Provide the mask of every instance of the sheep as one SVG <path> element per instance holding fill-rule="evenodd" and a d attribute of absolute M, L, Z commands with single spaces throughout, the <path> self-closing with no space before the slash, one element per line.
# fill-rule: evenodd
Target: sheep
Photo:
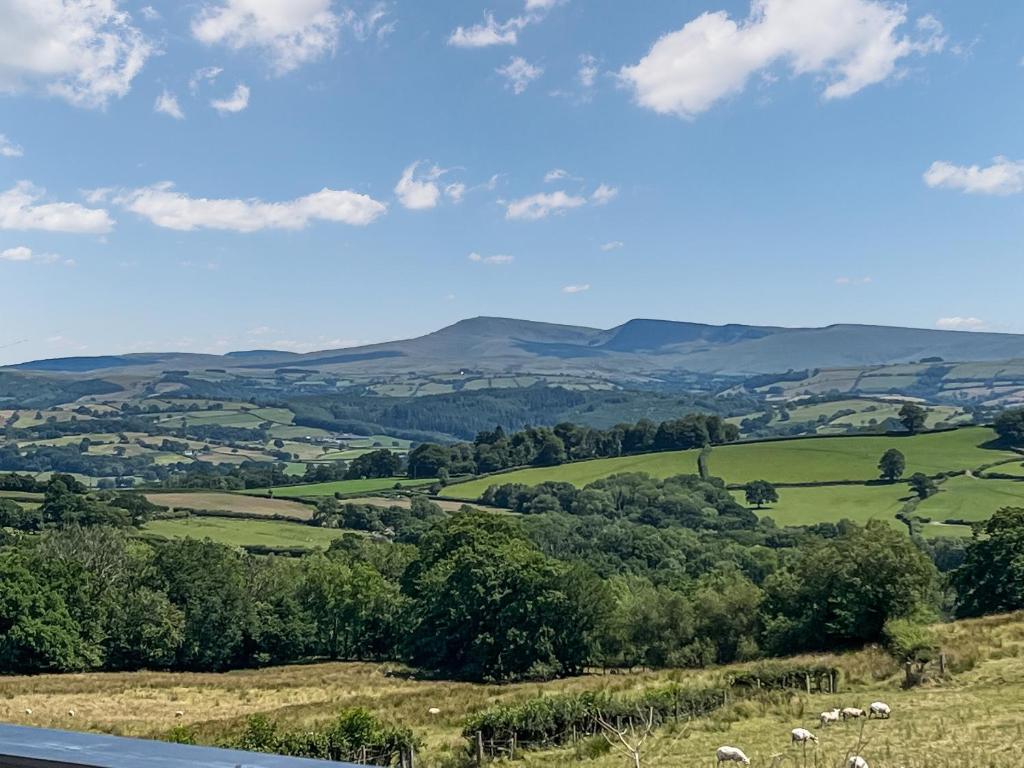
<path fill-rule="evenodd" d="M 24 714 L 27 716 L 31 716 L 32 714 L 32 710 L 31 708 L 27 708 L 24 710 Z"/>
<path fill-rule="evenodd" d="M 863 757 L 857 756 L 851 756 L 847 762 L 847 768 L 869 768 L 867 761 Z"/>
<path fill-rule="evenodd" d="M 791 730 L 791 739 L 792 743 L 802 743 L 805 747 L 808 741 L 817 742 L 817 737 L 809 731 L 801 727 Z"/>
<path fill-rule="evenodd" d="M 428 713 L 433 716 L 439 715 L 441 712 L 440 708 L 435 707 L 431 707 L 428 709 Z"/>
<path fill-rule="evenodd" d="M 891 713 L 890 706 L 883 702 L 877 701 L 871 704 L 869 710 L 869 717 L 876 716 L 880 718 L 888 719 Z"/>
<path fill-rule="evenodd" d="M 840 711 L 837 707 L 829 711 L 822 712 L 819 717 L 820 723 L 822 727 L 826 727 L 829 723 L 837 723 L 840 718 Z"/>
<path fill-rule="evenodd" d="M 66 715 L 70 718 L 74 718 L 76 714 L 75 710 L 73 709 L 69 709 Z"/>
<path fill-rule="evenodd" d="M 717 761 L 719 765 L 724 762 L 738 762 L 746 766 L 750 764 L 750 760 L 741 749 L 730 746 L 721 746 L 716 751 Z"/>
<path fill-rule="evenodd" d="M 851 718 L 860 718 L 865 716 L 866 712 L 862 709 L 854 707 L 847 707 L 842 710 L 841 714 L 844 721 Z"/>
<path fill-rule="evenodd" d="M 184 712 L 180 710 L 174 712 L 175 719 L 176 718 L 181 718 L 184 716 Z"/>

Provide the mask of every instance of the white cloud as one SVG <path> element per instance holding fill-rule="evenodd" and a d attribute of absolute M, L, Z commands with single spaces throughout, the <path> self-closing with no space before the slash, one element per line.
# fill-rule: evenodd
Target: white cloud
<path fill-rule="evenodd" d="M 954 316 L 941 318 L 936 321 L 936 327 L 945 330 L 954 330 L 971 331 L 984 330 L 987 325 L 984 321 L 976 317 L 966 317 Z"/>
<path fill-rule="evenodd" d="M 339 222 L 356 226 L 368 225 L 386 212 L 387 205 L 368 196 L 350 191 L 327 189 L 286 202 L 267 203 L 257 199 L 221 199 L 195 198 L 175 191 L 170 181 L 120 193 L 113 200 L 127 209 L 148 219 L 157 226 L 176 230 L 215 229 L 248 233 L 266 229 L 303 229 L 315 220 Z"/>
<path fill-rule="evenodd" d="M 165 114 L 181 121 L 185 116 L 175 95 L 165 89 L 158 97 L 154 105 L 154 111 Z"/>
<path fill-rule="evenodd" d="M 222 114 L 237 113 L 243 111 L 248 107 L 250 94 L 250 90 L 245 84 L 238 84 L 230 96 L 223 99 L 214 99 L 210 101 L 210 106 Z"/>
<path fill-rule="evenodd" d="M 622 241 L 614 240 L 603 243 L 600 246 L 600 250 L 607 252 L 620 249 L 625 246 Z"/>
<path fill-rule="evenodd" d="M 545 174 L 544 179 L 544 183 L 550 183 L 556 181 L 563 180 L 571 177 L 568 171 L 559 168 L 555 168 Z"/>
<path fill-rule="evenodd" d="M 618 194 L 618 188 L 602 183 L 594 191 L 591 195 L 591 200 L 594 205 L 604 205 L 614 199 Z"/>
<path fill-rule="evenodd" d="M 590 284 L 583 283 L 585 284 L 578 284 L 566 285 L 561 289 L 563 293 L 572 294 L 582 293 L 590 290 Z"/>
<path fill-rule="evenodd" d="M 929 187 L 955 189 L 973 194 L 1006 195 L 1024 192 L 1024 162 L 1010 160 L 1004 157 L 996 157 L 991 165 L 983 168 L 977 165 L 967 166 L 959 166 L 943 161 L 934 161 L 923 176 L 925 182 Z"/>
<path fill-rule="evenodd" d="M 506 218 L 512 220 L 536 220 L 544 218 L 553 213 L 561 213 L 567 210 L 584 206 L 587 202 L 586 198 L 576 195 L 570 195 L 563 191 L 557 191 L 550 193 L 539 193 L 509 202 L 506 209 Z"/>
<path fill-rule="evenodd" d="M 222 67 L 210 66 L 196 70 L 191 77 L 189 81 L 189 90 L 193 93 L 197 92 L 201 84 L 205 83 L 213 83 L 223 71 Z"/>
<path fill-rule="evenodd" d="M 394 190 L 404 208 L 415 210 L 430 209 L 436 207 L 441 195 L 441 191 L 436 181 L 445 171 L 435 165 L 430 168 L 427 173 L 417 179 L 416 172 L 421 161 L 417 161 L 406 167 Z"/>
<path fill-rule="evenodd" d="M 132 23 L 129 14 L 119 8 L 118 0 L 0 0 L 0 91 L 12 92 L 36 85 L 76 106 L 97 108 L 106 106 L 112 98 L 120 98 L 128 93 L 132 82 L 154 50 L 152 45 Z"/>
<path fill-rule="evenodd" d="M 335 50 L 342 19 L 332 11 L 332 0 L 221 0 L 216 3 L 207 3 L 193 21 L 192 30 L 194 37 L 204 43 L 224 45 L 234 50 L 252 48 L 270 53 L 276 73 L 283 74 Z"/>
<path fill-rule="evenodd" d="M 489 256 L 484 256 L 475 252 L 471 252 L 468 257 L 469 261 L 490 265 L 506 265 L 514 261 L 514 257 L 510 255 L 500 254 Z"/>
<path fill-rule="evenodd" d="M 460 203 L 465 195 L 467 188 L 465 184 L 461 182 L 456 182 L 447 185 L 444 190 L 447 197 L 455 203 Z"/>
<path fill-rule="evenodd" d="M 100 234 L 110 232 L 113 228 L 114 222 L 106 210 L 87 208 L 77 203 L 58 202 L 52 203 L 38 203 L 46 191 L 22 180 L 9 190 L 0 193 L 0 230 L 40 230 L 73 233 L 87 233 Z"/>
<path fill-rule="evenodd" d="M 584 54 L 580 56 L 580 66 L 577 75 L 579 82 L 583 88 L 588 89 L 594 86 L 599 71 L 596 58 L 589 54 Z"/>
<path fill-rule="evenodd" d="M 157 21 L 161 19 L 161 14 L 156 9 L 151 6 L 145 6 L 140 9 L 140 14 L 148 21 Z"/>
<path fill-rule="evenodd" d="M 504 67 L 500 67 L 495 71 L 506 79 L 506 87 L 511 87 L 514 93 L 518 95 L 524 92 L 528 85 L 543 74 L 543 68 L 531 64 L 521 57 L 513 57 Z"/>
<path fill-rule="evenodd" d="M 918 20 L 916 37 L 901 34 L 896 31 L 906 23 L 906 6 L 882 0 L 753 0 L 749 17 L 737 23 L 725 11 L 707 12 L 690 21 L 679 30 L 662 36 L 636 65 L 621 68 L 620 79 L 632 88 L 639 104 L 660 113 L 693 118 L 723 98 L 741 92 L 753 73 L 770 74 L 770 68 L 782 64 L 796 75 L 811 74 L 827 83 L 822 95 L 827 99 L 848 97 L 866 87 L 886 80 L 898 73 L 899 62 L 912 54 L 923 55 L 941 50 L 946 42 L 940 23 L 929 15 Z"/>
<path fill-rule="evenodd" d="M 547 11 L 559 4 L 564 0 L 526 0 L 525 7 L 527 11 Z"/>
<path fill-rule="evenodd" d="M 22 147 L 12 142 L 4 135 L 0 133 L 0 156 L 10 158 L 22 157 L 24 153 Z"/>
<path fill-rule="evenodd" d="M 840 276 L 835 279 L 835 283 L 839 285 L 864 285 L 871 284 L 874 280 L 869 276 L 854 277 L 848 276 Z"/>
<path fill-rule="evenodd" d="M 390 10 L 387 3 L 379 2 L 371 6 L 365 13 L 360 14 L 349 8 L 344 15 L 344 21 L 351 29 L 355 37 L 362 42 L 373 37 L 381 39 L 394 32 L 398 22 L 394 19 L 388 20 Z"/>
<path fill-rule="evenodd" d="M 491 13 L 486 13 L 484 22 L 468 27 L 459 26 L 449 35 L 448 44 L 452 46 L 466 48 L 478 48 L 499 45 L 515 45 L 518 40 L 518 32 L 525 25 L 521 17 L 515 17 L 504 23 L 498 23 Z"/>
<path fill-rule="evenodd" d="M 56 254 L 50 253 L 36 253 L 31 248 L 24 246 L 17 246 L 0 251 L 0 260 L 19 262 L 37 262 L 49 264 L 58 263 L 71 267 L 75 266 L 75 261 L 72 259 L 65 259 Z"/>

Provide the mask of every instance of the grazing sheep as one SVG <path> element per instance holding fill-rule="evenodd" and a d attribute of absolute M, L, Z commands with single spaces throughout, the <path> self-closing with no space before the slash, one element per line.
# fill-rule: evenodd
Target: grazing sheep
<path fill-rule="evenodd" d="M 32 714 L 32 710 L 31 708 L 27 708 L 24 710 L 24 714 L 27 716 L 31 716 Z"/>
<path fill-rule="evenodd" d="M 822 712 L 819 717 L 820 723 L 822 727 L 826 727 L 829 723 L 837 723 L 840 718 L 840 711 L 837 707 L 829 711 Z"/>
<path fill-rule="evenodd" d="M 817 738 L 811 732 L 806 729 L 798 727 L 791 731 L 791 739 L 792 743 L 802 743 L 805 747 L 808 741 L 817 742 Z"/>
<path fill-rule="evenodd" d="M 875 716 L 886 719 L 890 717 L 891 711 L 890 706 L 883 702 L 877 701 L 871 704 L 869 710 L 869 718 Z"/>
<path fill-rule="evenodd" d="M 844 721 L 850 718 L 858 718 L 865 717 L 866 714 L 864 710 L 856 707 L 847 707 L 842 710 L 841 714 Z"/>
<path fill-rule="evenodd" d="M 432 707 L 428 709 L 428 713 L 431 715 L 435 716 L 439 714 L 440 714 L 441 710 L 436 707 Z"/>
<path fill-rule="evenodd" d="M 744 765 L 750 765 L 750 760 L 741 749 L 730 746 L 722 746 L 717 749 L 716 753 L 717 761 L 719 765 L 724 762 L 738 762 Z"/>
<path fill-rule="evenodd" d="M 867 761 L 863 758 L 859 756 L 851 756 L 847 762 L 847 768 L 869 768 Z"/>
<path fill-rule="evenodd" d="M 69 709 L 66 715 L 70 718 L 74 718 L 76 714 L 75 710 L 73 709 Z"/>
<path fill-rule="evenodd" d="M 180 710 L 179 710 L 174 713 L 175 718 L 180 718 L 184 716 L 184 712 Z"/>

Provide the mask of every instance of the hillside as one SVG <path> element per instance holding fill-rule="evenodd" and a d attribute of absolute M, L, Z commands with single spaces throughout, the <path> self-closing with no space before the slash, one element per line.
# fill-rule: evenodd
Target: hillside
<path fill-rule="evenodd" d="M 429 334 L 407 340 L 303 354 L 271 351 L 237 352 L 222 356 L 173 353 L 159 353 L 70 358 L 27 362 L 13 367 L 23 371 L 74 373 L 102 371 L 143 373 L 169 369 L 198 370 L 215 367 L 244 373 L 283 367 L 348 373 L 445 372 L 464 370 L 557 372 L 574 371 L 626 376 L 675 371 L 742 375 L 819 368 L 859 367 L 908 363 L 931 357 L 949 361 L 991 361 L 1024 358 L 1024 335 L 840 324 L 817 328 L 789 328 L 732 324 L 720 326 L 674 321 L 636 319 L 607 330 L 502 318 L 479 317 L 459 322 Z"/>
<path fill-rule="evenodd" d="M 849 750 L 857 747 L 873 767 L 942 768 L 1018 765 L 1019 724 L 1024 718 L 1024 616 L 1017 614 L 938 625 L 938 637 L 949 664 L 950 675 L 917 688 L 901 689 L 902 667 L 879 649 L 794 659 L 793 663 L 816 663 L 838 666 L 842 680 L 841 693 L 771 695 L 735 702 L 715 715 L 657 729 L 645 751 L 644 766 L 713 765 L 714 749 L 723 744 L 742 746 L 758 766 L 770 766 L 772 755 L 785 754 L 802 765 L 802 752 L 788 743 L 788 731 L 797 725 L 813 729 L 821 741 L 807 751 L 808 765 L 839 766 Z M 226 734 L 237 732 L 246 717 L 260 712 L 288 725 L 309 725 L 329 718 L 345 706 L 365 706 L 387 720 L 412 727 L 423 740 L 419 763 L 430 767 L 461 764 L 466 744 L 460 733 L 465 716 L 494 704 L 521 702 L 538 695 L 590 691 L 631 694 L 672 681 L 695 686 L 719 683 L 735 673 L 752 668 L 747 664 L 707 670 L 671 670 L 608 676 L 597 674 L 546 683 L 497 686 L 410 679 L 378 664 L 331 663 L 212 674 L 129 673 L 59 676 L 7 677 L 0 679 L 0 718 L 8 722 L 67 728 L 67 710 L 76 710 L 75 729 L 159 738 L 178 725 L 195 733 L 201 742 L 215 743 Z M 519 753 L 525 766 L 585 764 L 594 768 L 621 768 L 624 759 L 602 747 L 601 738 L 572 746 Z M 891 720 L 840 724 L 823 731 L 817 724 L 817 713 L 835 706 L 866 706 L 873 700 L 884 700 L 894 708 Z M 433 706 L 442 710 L 437 716 L 427 712 Z"/>

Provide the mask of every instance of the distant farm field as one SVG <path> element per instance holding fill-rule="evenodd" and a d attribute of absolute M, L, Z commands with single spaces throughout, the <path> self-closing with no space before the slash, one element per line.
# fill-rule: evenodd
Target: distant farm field
<path fill-rule="evenodd" d="M 273 489 L 273 497 L 278 498 L 296 498 L 332 496 L 337 493 L 344 495 L 370 493 L 392 489 L 398 484 L 407 488 L 433 484 L 434 479 L 413 480 L 403 477 L 363 479 L 278 487 Z M 248 490 L 238 493 L 248 495 L 268 495 L 269 488 Z"/>
<path fill-rule="evenodd" d="M 142 527 L 142 533 L 169 539 L 191 538 L 201 540 L 206 539 L 234 547 L 257 546 L 282 547 L 300 547 L 310 549 L 326 549 L 333 540 L 344 534 L 344 530 L 322 528 L 295 522 L 205 517 L 192 517 L 179 519 L 155 520 Z"/>
<path fill-rule="evenodd" d="M 895 526 L 906 527 L 894 518 L 910 495 L 906 483 L 871 485 L 849 485 L 778 488 L 780 499 L 778 503 L 754 511 L 761 517 L 769 517 L 780 526 L 801 526 L 824 522 L 837 522 L 844 519 L 863 524 L 873 519 L 883 520 Z M 734 495 L 739 503 L 746 504 L 743 491 L 733 491 Z"/>
<path fill-rule="evenodd" d="M 970 522 L 978 522 L 988 519 L 994 512 L 1004 507 L 1024 507 L 1024 481 L 1004 480 L 986 480 L 963 476 L 952 478 L 941 484 L 939 492 L 925 500 L 917 507 L 916 514 L 940 523 L 950 520 L 964 520 Z"/>
<path fill-rule="evenodd" d="M 907 457 L 906 475 L 921 471 L 929 475 L 975 468 L 986 464 L 1014 459 L 1015 453 L 984 446 L 997 437 L 992 430 L 982 426 L 911 436 L 875 436 L 817 437 L 718 446 L 712 450 L 709 461 L 710 472 L 730 484 L 744 484 L 758 478 L 777 483 L 868 481 L 878 477 L 877 461 L 888 448 L 897 448 Z M 535 485 L 548 480 L 567 482 L 580 486 L 619 472 L 645 472 L 655 477 L 696 473 L 698 451 L 691 450 L 585 461 L 546 468 L 533 468 L 496 474 L 445 488 L 445 496 L 463 499 L 476 499 L 491 485 L 509 483 Z"/>
<path fill-rule="evenodd" d="M 312 508 L 304 504 L 286 500 L 247 496 L 238 494 L 214 492 L 182 492 L 178 493 L 145 493 L 147 499 L 156 504 L 174 509 L 183 509 L 209 511 L 221 511 L 271 516 L 278 515 L 291 517 L 300 520 L 309 520 L 312 516 Z"/>

